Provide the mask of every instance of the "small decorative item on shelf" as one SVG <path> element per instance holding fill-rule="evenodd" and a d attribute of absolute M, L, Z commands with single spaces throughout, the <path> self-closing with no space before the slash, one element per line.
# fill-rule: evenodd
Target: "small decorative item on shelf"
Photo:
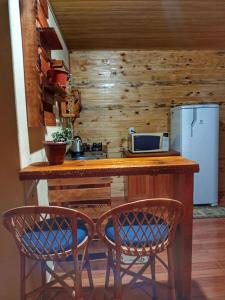
<path fill-rule="evenodd" d="M 67 88 L 67 96 L 65 97 L 65 101 L 61 103 L 60 112 L 61 117 L 68 118 L 75 118 L 79 117 L 79 114 L 81 110 L 81 95 L 80 91 L 76 88 L 75 80 L 72 74 L 69 74 L 69 76 Z"/>
<path fill-rule="evenodd" d="M 66 147 L 71 143 L 72 139 L 72 132 L 71 128 L 62 128 L 61 130 L 53 133 L 52 134 L 53 141 L 47 141 L 43 142 L 44 144 L 46 155 L 50 165 L 56 165 L 61 164 L 64 162 L 64 158 L 66 151 Z"/>
<path fill-rule="evenodd" d="M 61 103 L 61 108 L 60 113 L 62 117 L 67 118 L 74 118 L 78 117 L 81 110 L 81 94 L 79 90 L 77 89 L 73 89 L 67 96 L 65 99 L 65 101 Z"/>

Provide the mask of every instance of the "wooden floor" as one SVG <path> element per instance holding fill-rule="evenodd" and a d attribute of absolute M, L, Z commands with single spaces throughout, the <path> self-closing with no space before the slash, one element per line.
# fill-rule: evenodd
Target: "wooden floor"
<path fill-rule="evenodd" d="M 206 219 L 194 220 L 193 256 L 192 275 L 192 300 L 225 300 L 225 218 L 220 218 L 218 219 Z M 105 273 L 105 260 L 100 260 L 97 262 L 93 262 L 92 264 L 95 289 L 95 300 L 103 300 Z M 139 298 L 140 300 L 151 299 L 151 297 L 145 295 L 142 290 L 137 289 L 125 293 L 124 299 L 135 300 Z M 166 274 L 161 265 L 157 265 L 157 280 L 163 283 L 166 282 Z M 160 295 L 159 300 L 167 300 L 169 299 L 166 287 L 163 287 L 158 290 Z M 95 242 L 93 243 L 91 251 L 104 251 L 103 246 Z M 60 294 L 56 300 L 62 299 L 65 300 L 71 299 L 65 295 Z M 83 280 L 85 286 L 87 283 L 86 270 L 83 273 Z M 136 264 L 135 268 L 139 268 L 140 266 Z"/>

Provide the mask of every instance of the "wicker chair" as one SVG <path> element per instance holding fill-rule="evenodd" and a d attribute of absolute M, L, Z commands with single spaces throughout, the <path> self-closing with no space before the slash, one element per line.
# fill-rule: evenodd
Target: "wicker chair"
<path fill-rule="evenodd" d="M 105 292 L 109 286 L 110 269 L 112 269 L 114 274 L 114 299 L 118 300 L 122 298 L 123 291 L 122 286 L 122 279 L 125 274 L 133 277 L 126 286 L 126 290 L 132 288 L 140 286 L 140 282 L 152 283 L 152 299 L 157 299 L 155 275 L 155 262 L 157 258 L 168 270 L 168 283 L 170 290 L 170 295 L 171 299 L 176 299 L 175 290 L 173 260 L 171 250 L 171 243 L 174 237 L 177 225 L 181 219 L 183 212 L 183 204 L 175 200 L 169 199 L 147 199 L 121 205 L 112 209 L 101 216 L 96 225 L 98 235 L 104 241 L 108 248 L 108 255 L 105 286 Z M 147 261 L 138 272 L 133 272 L 131 268 L 141 256 L 148 256 Z M 121 254 L 134 256 L 133 262 L 126 268 L 121 266 Z M 164 262 L 157 254 L 167 249 L 168 259 L 168 267 Z M 152 279 L 148 279 L 143 273 L 149 266 L 151 270 Z M 115 257 L 112 253 L 115 252 Z"/>
<path fill-rule="evenodd" d="M 72 209 L 58 207 L 34 206 L 24 206 L 6 211 L 3 215 L 3 221 L 5 226 L 12 234 L 20 251 L 21 263 L 20 277 L 21 281 L 21 300 L 27 299 L 29 297 L 38 294 L 38 300 L 47 288 L 51 288 L 52 292 L 56 292 L 54 296 L 63 288 L 72 298 L 83 299 L 83 295 L 81 281 L 81 277 L 83 266 L 86 265 L 89 279 L 90 286 L 93 290 L 93 283 L 90 265 L 88 257 L 88 245 L 92 238 L 94 231 L 94 225 L 91 219 L 84 214 Z M 41 265 L 42 285 L 33 291 L 27 292 L 26 285 L 26 280 L 34 269 L 40 263 Z M 34 262 L 28 273 L 25 267 L 26 258 L 31 258 Z M 66 270 L 65 265 L 65 261 L 71 261 L 73 266 L 71 271 Z M 54 262 L 54 269 L 57 269 L 64 274 L 60 276 L 57 271 L 53 270 L 48 264 L 49 260 Z M 64 280 L 69 277 L 73 279 L 73 287 L 69 286 Z M 47 283 L 46 278 L 47 272 L 51 276 L 52 280 Z M 52 287 L 57 283 L 60 283 L 61 288 Z M 81 259 L 78 259 L 78 253 L 80 253 Z"/>

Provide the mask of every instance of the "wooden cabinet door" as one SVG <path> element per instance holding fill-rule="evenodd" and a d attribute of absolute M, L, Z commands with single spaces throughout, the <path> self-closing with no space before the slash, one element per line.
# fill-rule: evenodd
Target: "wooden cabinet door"
<path fill-rule="evenodd" d="M 173 178 L 173 174 L 161 174 L 159 175 L 155 175 L 153 181 L 154 198 L 155 197 L 168 198 L 172 198 L 174 197 L 173 192 L 173 184 L 174 186 Z"/>
<path fill-rule="evenodd" d="M 151 187 L 153 186 L 153 176 L 143 175 L 141 176 L 128 176 L 127 181 L 128 179 L 127 186 L 127 198 L 128 202 L 142 199 L 146 199 L 150 197 L 152 198 L 153 196 L 153 192 Z"/>
<path fill-rule="evenodd" d="M 128 202 L 137 200 L 153 198 L 158 197 L 168 198 L 169 197 L 173 197 L 173 193 L 172 192 L 173 188 L 172 175 L 164 174 L 159 174 L 161 175 L 156 175 L 152 176 L 148 175 L 136 176 L 129 176 L 126 178 L 125 191 L 126 198 Z"/>

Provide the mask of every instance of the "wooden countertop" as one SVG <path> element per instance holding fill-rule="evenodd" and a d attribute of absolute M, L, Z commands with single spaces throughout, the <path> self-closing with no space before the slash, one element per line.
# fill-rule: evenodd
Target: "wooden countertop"
<path fill-rule="evenodd" d="M 126 151 L 124 151 L 123 154 L 124 157 L 153 157 L 170 156 L 179 156 L 180 154 L 180 152 L 173 150 L 158 152 L 154 152 L 138 153 L 133 153 L 128 150 Z"/>
<path fill-rule="evenodd" d="M 161 157 L 149 157 L 127 158 L 121 158 L 105 159 L 81 161 L 73 160 L 67 160 L 61 165 L 54 165 L 50 166 L 47 162 L 34 163 L 23 169 L 19 173 L 20 180 L 48 179 L 53 178 L 87 177 L 110 176 L 118 176 L 139 175 L 154 174 L 177 173 L 186 173 L 188 172 L 193 173 L 199 171 L 199 166 L 196 162 L 186 159 L 181 156 L 165 156 Z"/>

